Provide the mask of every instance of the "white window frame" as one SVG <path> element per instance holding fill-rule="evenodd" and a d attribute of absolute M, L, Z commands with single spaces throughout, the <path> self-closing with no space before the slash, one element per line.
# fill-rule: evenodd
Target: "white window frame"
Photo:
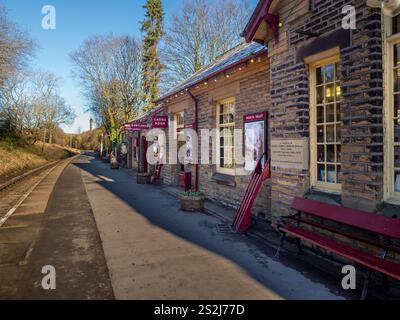
<path fill-rule="evenodd" d="M 236 110 L 236 100 L 235 96 L 230 98 L 224 99 L 217 102 L 216 109 L 217 107 L 216 118 L 216 159 L 217 160 L 216 167 L 216 171 L 219 173 L 230 175 L 235 175 L 236 171 L 235 154 L 235 134 L 233 138 L 234 139 L 233 144 L 233 168 L 224 168 L 220 166 L 220 129 L 223 128 L 232 127 L 232 124 L 226 125 L 222 125 L 219 123 L 220 117 L 220 105 L 222 104 L 233 103 L 235 106 L 234 119 L 233 123 L 233 127 L 235 130 Z"/>
<path fill-rule="evenodd" d="M 392 24 L 392 18 L 385 18 L 385 39 L 384 50 L 385 54 L 383 59 L 384 65 L 384 106 L 383 110 L 384 132 L 384 200 L 391 203 L 400 204 L 400 192 L 394 192 L 394 186 L 395 182 L 394 177 L 394 149 L 395 145 L 394 140 L 394 121 L 393 117 L 394 111 L 393 86 L 394 86 L 393 79 L 393 48 L 395 44 L 400 43 L 400 32 L 391 36 Z"/>
<path fill-rule="evenodd" d="M 317 128 L 317 124 L 316 85 L 316 70 L 320 67 L 332 63 L 336 63 L 340 62 L 340 55 L 334 54 L 336 55 L 309 64 L 309 73 L 310 95 L 310 164 L 310 175 L 311 185 L 313 189 L 315 189 L 327 192 L 339 194 L 342 192 L 342 183 L 331 183 L 318 181 L 318 175 L 317 171 L 318 165 Z M 343 167 L 341 164 L 341 169 L 343 173 Z"/>

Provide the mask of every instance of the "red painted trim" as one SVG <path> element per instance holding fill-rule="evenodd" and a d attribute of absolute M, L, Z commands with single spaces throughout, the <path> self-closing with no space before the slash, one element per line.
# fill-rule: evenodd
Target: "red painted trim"
<path fill-rule="evenodd" d="M 246 26 L 244 31 L 243 31 L 242 35 L 246 40 L 248 42 L 252 42 L 256 33 L 266 14 L 268 13 L 272 0 L 266 0 L 264 1 L 259 3 L 254 12 L 250 20 Z"/>
<path fill-rule="evenodd" d="M 279 26 L 279 16 L 269 13 L 269 10 L 273 1 L 274 0 L 265 0 L 264 2 L 260 2 L 256 8 L 250 20 L 246 26 L 244 31 L 243 31 L 242 35 L 248 43 L 253 41 L 260 42 L 260 41 L 254 39 L 256 33 L 260 26 L 263 21 L 267 22 L 272 30 L 276 38 L 278 36 Z"/>

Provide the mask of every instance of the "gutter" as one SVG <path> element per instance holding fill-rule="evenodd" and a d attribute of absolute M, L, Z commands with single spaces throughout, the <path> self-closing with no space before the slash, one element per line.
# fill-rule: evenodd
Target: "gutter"
<path fill-rule="evenodd" d="M 197 153 L 197 157 L 195 165 L 195 192 L 198 192 L 199 186 L 199 167 L 198 163 L 199 157 L 199 148 L 198 129 L 198 112 L 199 102 L 197 98 L 192 94 L 190 90 L 187 91 L 187 92 L 194 102 L 195 104 L 195 127 L 194 129 L 197 135 L 197 144 L 196 149 Z"/>

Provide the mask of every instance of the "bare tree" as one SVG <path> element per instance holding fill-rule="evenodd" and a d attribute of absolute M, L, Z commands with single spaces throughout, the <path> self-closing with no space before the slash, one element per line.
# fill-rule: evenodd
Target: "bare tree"
<path fill-rule="evenodd" d="M 217 57 L 243 41 L 240 35 L 250 13 L 250 8 L 247 0 L 222 0 L 218 1 L 198 0 L 184 0 L 183 7 L 181 13 L 172 17 L 171 26 L 166 30 L 165 43 L 162 51 L 162 60 L 167 69 L 163 72 L 164 84 L 167 83 L 169 87 L 173 86 L 182 81 L 203 67 L 211 62 Z M 167 89 L 164 85 L 163 92 Z"/>
<path fill-rule="evenodd" d="M 5 8 L 0 6 L 0 89 L 8 77 L 14 72 L 22 68 L 33 54 L 35 48 L 34 44 L 27 34 L 22 31 L 13 23 L 8 19 Z"/>
<path fill-rule="evenodd" d="M 54 128 L 62 124 L 70 124 L 75 119 L 75 114 L 70 106 L 67 105 L 64 99 L 58 95 L 59 80 L 54 74 L 31 70 L 24 71 L 14 72 L 6 81 L 0 93 L 0 102 L 3 107 L 0 113 L 2 118 L 7 119 L 11 131 L 23 136 L 27 139 L 28 143 L 33 144 L 41 138 L 45 143 L 48 133 L 51 137 Z"/>
<path fill-rule="evenodd" d="M 79 49 L 70 55 L 74 66 L 73 74 L 79 81 L 83 88 L 89 103 L 88 109 L 93 115 L 97 123 L 103 125 L 105 130 L 111 137 L 111 139 L 114 144 L 118 143 L 118 129 L 125 123 L 134 117 L 139 113 L 142 106 L 140 101 L 141 93 L 140 76 L 141 78 L 141 54 L 140 47 L 133 38 L 127 37 L 116 37 L 112 35 L 105 36 L 95 36 L 87 39 Z"/>

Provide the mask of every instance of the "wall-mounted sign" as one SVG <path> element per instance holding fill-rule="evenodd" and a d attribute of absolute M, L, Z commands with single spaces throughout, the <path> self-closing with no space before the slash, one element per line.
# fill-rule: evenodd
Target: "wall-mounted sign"
<path fill-rule="evenodd" d="M 309 139 L 305 138 L 306 139 L 277 139 L 271 141 L 272 166 L 281 168 L 286 169 L 292 169 L 309 170 Z"/>
<path fill-rule="evenodd" d="M 263 155 L 267 149 L 267 115 L 266 111 L 261 113 L 246 115 L 244 118 L 244 141 L 245 163 L 245 170 L 254 171 L 258 162 Z"/>
<path fill-rule="evenodd" d="M 155 129 L 167 129 L 168 127 L 168 120 L 169 120 L 168 116 L 158 116 L 154 115 L 152 118 L 152 128 Z"/>
<path fill-rule="evenodd" d="M 259 121 L 266 121 L 267 117 L 267 112 L 261 112 L 263 113 L 259 113 L 247 115 L 244 117 L 244 121 L 245 123 Z"/>
<path fill-rule="evenodd" d="M 193 123 L 189 124 L 185 124 L 184 128 L 187 129 L 194 129 L 195 128 L 195 124 Z"/>
<path fill-rule="evenodd" d="M 145 130 L 149 129 L 149 125 L 147 121 L 139 121 L 141 122 L 136 122 L 130 123 L 125 125 L 124 128 L 129 131 L 138 131 Z"/>

